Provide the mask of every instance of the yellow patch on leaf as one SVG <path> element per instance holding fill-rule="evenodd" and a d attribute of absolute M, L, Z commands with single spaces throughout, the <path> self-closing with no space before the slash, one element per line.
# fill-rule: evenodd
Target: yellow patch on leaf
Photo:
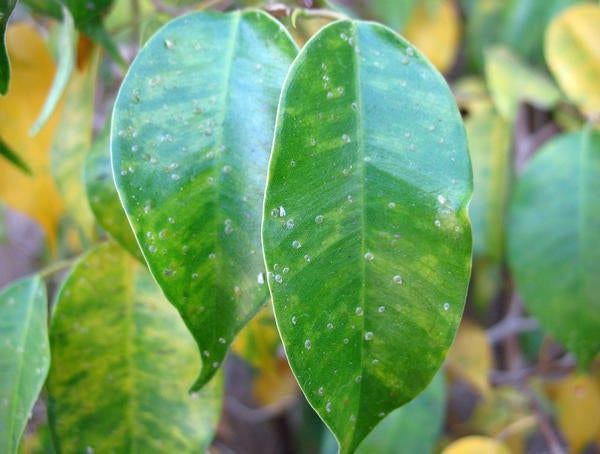
<path fill-rule="evenodd" d="M 452 67 L 460 44 L 461 24 L 457 6 L 453 0 L 442 0 L 437 8 L 428 7 L 427 2 L 418 2 L 402 33 L 412 43 L 427 57 L 440 72 L 445 73 Z"/>
<path fill-rule="evenodd" d="M 510 454 L 509 449 L 502 443 L 491 438 L 480 436 L 468 436 L 457 440 L 445 448 L 442 452 L 442 454 Z"/>
<path fill-rule="evenodd" d="M 0 159 L 0 200 L 17 210 L 27 214 L 37 221 L 44 229 L 51 248 L 55 248 L 57 225 L 64 211 L 64 206 L 53 181 L 50 168 L 50 149 L 60 114 L 62 102 L 42 129 L 35 137 L 30 137 L 29 132 L 41 110 L 51 86 L 56 68 L 45 42 L 35 28 L 28 24 L 17 24 L 7 29 L 6 40 L 12 70 L 11 85 L 7 96 L 0 98 L 0 135 L 5 143 L 21 157 L 32 170 L 32 176 L 28 176 L 4 159 Z"/>
<path fill-rule="evenodd" d="M 600 388 L 596 380 L 591 375 L 583 375 L 579 376 L 571 375 L 559 382 L 550 386 L 549 390 L 557 409 L 557 422 L 570 447 L 570 452 L 578 453 L 590 442 L 594 441 L 600 432 Z"/>
<path fill-rule="evenodd" d="M 600 5 L 586 2 L 572 6 L 553 19 L 546 31 L 544 52 L 547 63 L 553 75 L 564 92 L 584 113 L 591 115 L 600 113 L 600 38 Z"/>
<path fill-rule="evenodd" d="M 465 319 L 460 326 L 455 340 L 447 356 L 446 365 L 447 369 L 451 376 L 457 377 L 461 378 L 471 385 L 482 394 L 489 394 L 490 386 L 488 376 L 493 364 L 492 352 L 484 329 L 480 326 Z"/>

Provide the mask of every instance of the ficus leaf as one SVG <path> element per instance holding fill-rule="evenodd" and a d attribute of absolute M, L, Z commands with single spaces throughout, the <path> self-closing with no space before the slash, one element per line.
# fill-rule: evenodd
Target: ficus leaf
<path fill-rule="evenodd" d="M 16 4 L 16 0 L 3 0 L 0 4 L 0 95 L 5 95 L 8 91 L 10 80 L 10 63 L 5 43 L 5 34 L 8 21 Z"/>
<path fill-rule="evenodd" d="M 150 269 L 167 297 L 178 309 L 201 349 L 205 365 L 194 388 L 200 387 L 210 379 L 222 362 L 229 345 L 238 332 L 267 300 L 260 236 L 263 195 L 278 98 L 289 65 L 297 52 L 295 44 L 283 27 L 265 13 L 256 11 L 225 13 L 202 12 L 184 16 L 167 24 L 147 43 L 131 66 L 118 95 L 113 116 L 111 149 L 114 177 L 121 200 Z"/>
<path fill-rule="evenodd" d="M 381 25 L 356 21 L 341 21 L 325 27 L 306 44 L 290 69 L 280 100 L 264 208 L 263 239 L 270 288 L 278 326 L 292 368 L 309 402 L 335 434 L 344 453 L 350 453 L 383 417 L 418 394 L 427 385 L 443 361 L 461 318 L 470 271 L 471 233 L 466 207 L 471 195 L 472 177 L 461 118 L 449 88 L 435 68 L 405 40 Z"/>
<path fill-rule="evenodd" d="M 45 380 L 50 362 L 50 351 L 48 341 L 47 318 L 47 303 L 46 290 L 43 282 L 39 276 L 32 276 L 11 284 L 0 292 L 0 329 L 3 339 L 0 343 L 0 452 L 9 454 L 16 453 L 22 435 L 36 400 Z"/>
<path fill-rule="evenodd" d="M 600 349 L 600 281 L 597 276 L 600 265 L 600 209 L 597 196 L 600 192 L 600 133 L 591 131 L 560 135 L 544 145 L 529 163 L 515 186 L 510 205 L 510 214 L 507 226 L 508 260 L 515 277 L 517 288 L 522 295 L 527 308 L 541 323 L 546 330 L 576 355 L 579 367 L 586 368 Z"/>
<path fill-rule="evenodd" d="M 95 247 L 76 264 L 60 288 L 51 323 L 52 366 L 48 378 L 48 406 L 50 425 L 58 452 L 65 453 L 97 452 L 158 453 L 189 453 L 204 452 L 212 439 L 222 404 L 222 376 L 217 376 L 200 394 L 188 393 L 189 383 L 195 375 L 199 356 L 194 342 L 175 309 L 166 301 L 147 270 L 116 244 L 111 242 Z"/>

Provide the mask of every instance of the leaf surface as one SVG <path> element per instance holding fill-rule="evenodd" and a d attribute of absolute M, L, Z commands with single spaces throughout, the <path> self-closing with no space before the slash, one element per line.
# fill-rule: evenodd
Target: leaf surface
<path fill-rule="evenodd" d="M 461 317 L 470 270 L 471 234 L 466 208 L 471 195 L 471 171 L 461 119 L 451 93 L 440 74 L 410 44 L 383 26 L 364 22 L 339 21 L 322 29 L 303 49 L 292 66 L 281 96 L 266 192 L 263 237 L 268 276 L 278 326 L 292 368 L 308 400 L 337 437 L 343 453 L 352 452 L 383 416 L 412 399 L 430 382 L 447 352 Z"/>
<path fill-rule="evenodd" d="M 105 243 L 89 252 L 72 270 L 59 291 L 51 325 L 52 365 L 48 378 L 49 420 L 57 448 L 61 453 L 101 452 L 154 453 L 188 453 L 204 452 L 211 440 L 220 413 L 222 394 L 222 381 L 220 375 L 200 393 L 188 394 L 187 389 L 195 374 L 199 355 L 193 340 L 176 311 L 164 298 L 149 273 L 115 243 Z"/>
<path fill-rule="evenodd" d="M 267 300 L 260 236 L 263 195 L 274 125 L 277 100 L 288 68 L 297 51 L 295 44 L 282 26 L 261 11 L 224 13 L 201 12 L 179 18 L 162 28 L 147 44 L 133 63 L 121 88 L 114 111 L 111 144 L 114 176 L 121 200 L 150 269 L 169 300 L 177 307 L 203 353 L 206 363 L 194 388 L 200 387 L 210 379 L 222 362 L 228 347 L 237 333 Z"/>
<path fill-rule="evenodd" d="M 47 375 L 50 362 L 50 351 L 48 341 L 47 318 L 47 303 L 46 290 L 43 282 L 39 276 L 32 276 L 12 284 L 0 292 L 0 331 L 3 339 L 0 343 L 0 452 L 9 454 L 17 452 L 19 442 Z"/>
<path fill-rule="evenodd" d="M 523 296 L 527 309 L 541 322 L 542 326 L 576 356 L 580 367 L 586 367 L 600 350 L 600 298 L 600 280 L 597 273 L 600 268 L 600 208 L 597 197 L 600 192 L 600 132 L 582 131 L 556 137 L 542 147 L 531 161 L 517 182 L 511 202 L 510 215 L 507 230 L 509 263 L 515 277 L 518 290 Z"/>
<path fill-rule="evenodd" d="M 600 5 L 587 2 L 573 6 L 562 13 L 552 21 L 546 32 L 545 55 L 549 68 L 564 92 L 585 112 L 590 115 L 600 113 L 600 87 L 598 83 L 600 79 L 600 22 Z"/>
<path fill-rule="evenodd" d="M 95 140 L 85 158 L 84 179 L 88 203 L 97 221 L 118 243 L 135 257 L 143 262 L 143 258 L 120 201 L 112 175 L 110 155 L 110 128 L 108 124 Z"/>
<path fill-rule="evenodd" d="M 5 42 L 5 34 L 8 21 L 16 4 L 16 0 L 3 0 L 0 6 L 0 95 L 4 95 L 8 92 L 10 80 L 10 63 Z"/>

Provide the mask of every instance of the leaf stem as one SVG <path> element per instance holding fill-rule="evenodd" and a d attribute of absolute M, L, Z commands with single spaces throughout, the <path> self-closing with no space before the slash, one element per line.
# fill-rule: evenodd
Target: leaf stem
<path fill-rule="evenodd" d="M 54 274 L 71 267 L 80 257 L 75 257 L 75 258 L 63 260 L 60 260 L 49 265 L 38 272 L 43 279 L 47 279 Z"/>

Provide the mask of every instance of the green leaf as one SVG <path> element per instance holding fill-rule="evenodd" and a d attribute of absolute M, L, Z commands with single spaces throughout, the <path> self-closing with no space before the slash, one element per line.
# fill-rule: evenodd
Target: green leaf
<path fill-rule="evenodd" d="M 491 96 L 498 111 L 505 119 L 512 121 L 515 118 L 520 101 L 527 101 L 539 108 L 548 110 L 556 105 L 561 99 L 561 95 L 557 88 L 546 74 L 532 66 L 528 65 L 522 61 L 506 47 L 497 46 L 485 50 L 485 67 L 486 77 Z"/>
<path fill-rule="evenodd" d="M 398 454 L 431 453 L 436 445 L 436 441 L 441 431 L 445 413 L 445 395 L 444 372 L 441 368 L 428 387 L 412 401 L 388 415 L 362 442 L 357 450 L 357 454 Z M 337 444 L 334 438 L 330 436 L 326 440 L 321 454 L 335 454 L 337 450 Z"/>
<path fill-rule="evenodd" d="M 47 375 L 50 362 L 47 328 L 47 301 L 45 285 L 38 275 L 19 280 L 0 292 L 0 331 L 2 338 L 0 345 L 0 452 L 9 454 L 17 452 L 19 441 L 25 428 L 34 404 L 37 399 Z"/>
<path fill-rule="evenodd" d="M 588 115 L 592 116 L 600 114 L 600 88 L 598 82 L 600 78 L 600 51 L 598 47 L 600 40 L 600 5 L 587 2 L 570 8 L 554 19 L 546 31 L 545 54 L 549 68 L 562 89 L 573 102 Z"/>
<path fill-rule="evenodd" d="M 414 9 L 417 2 L 416 0 L 373 0 L 368 3 L 368 7 L 372 15 L 378 20 L 383 22 L 392 28 L 398 31 L 402 29 L 410 17 Z"/>
<path fill-rule="evenodd" d="M 94 103 L 99 55 L 98 49 L 94 49 L 86 68 L 74 71 L 67 87 L 59 124 L 52 144 L 51 155 L 52 174 L 62 198 L 70 214 L 88 238 L 93 238 L 94 217 L 86 198 L 82 169 L 84 165 L 85 159 L 92 142 L 92 132 L 94 112 Z"/>
<path fill-rule="evenodd" d="M 72 17 L 67 8 L 62 7 L 62 25 L 58 37 L 58 46 L 59 52 L 57 70 L 49 93 L 45 103 L 41 111 L 30 132 L 32 136 L 38 133 L 51 116 L 58 104 L 67 86 L 73 70 L 75 59 L 77 34 L 76 34 Z"/>
<path fill-rule="evenodd" d="M 529 163 L 516 185 L 511 203 L 509 222 L 507 228 L 509 261 L 519 290 L 529 311 L 540 320 L 542 326 L 576 356 L 580 367 L 586 367 L 600 350 L 600 280 L 597 273 L 600 268 L 600 208 L 598 196 L 600 192 L 600 133 L 589 131 L 560 135 L 547 143 Z"/>
<path fill-rule="evenodd" d="M 469 116 L 465 123 L 473 169 L 474 190 L 469 212 L 473 230 L 474 248 L 474 255 L 479 258 L 486 258 L 496 263 L 500 263 L 504 256 L 504 230 L 506 213 L 512 177 L 511 173 L 512 159 L 512 131 L 510 125 L 492 109 L 487 111 L 474 113 Z"/>
<path fill-rule="evenodd" d="M 143 262 L 143 258 L 120 201 L 112 175 L 110 156 L 110 123 L 104 129 L 95 140 L 85 159 L 84 178 L 88 202 L 98 222 L 118 243 L 139 260 Z"/>
<path fill-rule="evenodd" d="M 288 67 L 298 50 L 285 29 L 266 14 L 258 11 L 224 13 L 200 12 L 176 19 L 160 30 L 146 45 L 133 63 L 120 90 L 113 115 L 112 140 L 113 173 L 119 194 L 148 265 L 168 299 L 177 307 L 203 353 L 206 363 L 194 388 L 198 388 L 209 380 L 222 362 L 228 347 L 237 333 L 268 299 L 261 252 L 260 227 L 265 180 L 274 126 L 277 101 Z"/>
<path fill-rule="evenodd" d="M 124 68 L 126 64 L 111 36 L 107 32 L 103 25 L 103 19 L 112 6 L 114 0 L 90 0 L 86 1 L 76 0 L 58 0 L 68 8 L 73 17 L 75 25 L 79 30 L 106 49 L 106 51 Z"/>
<path fill-rule="evenodd" d="M 0 155 L 9 161 L 28 175 L 32 174 L 31 170 L 25 161 L 8 146 L 0 137 Z"/>
<path fill-rule="evenodd" d="M 342 452 L 352 452 L 383 416 L 412 399 L 427 385 L 442 362 L 461 318 L 470 271 L 471 233 L 466 207 L 471 195 L 472 177 L 461 118 L 451 93 L 441 75 L 410 44 L 385 27 L 373 23 L 340 21 L 322 29 L 303 49 L 292 66 L 282 93 L 266 192 L 263 237 L 269 283 L 279 330 L 292 368 L 308 400 L 340 441 Z"/>
<path fill-rule="evenodd" d="M 16 0 L 3 0 L 0 4 L 0 95 L 4 95 L 8 92 L 10 80 L 10 63 L 5 42 L 5 34 L 8 21 L 16 4 Z"/>
<path fill-rule="evenodd" d="M 52 366 L 48 377 L 49 419 L 58 452 L 65 453 L 97 452 L 156 453 L 181 453 L 204 452 L 211 440 L 219 416 L 222 396 L 222 381 L 220 375 L 200 393 L 187 394 L 187 388 L 194 377 L 199 356 L 193 340 L 173 307 L 164 299 L 149 273 L 116 244 L 106 243 L 94 249 L 75 266 L 60 289 L 51 324 Z"/>

